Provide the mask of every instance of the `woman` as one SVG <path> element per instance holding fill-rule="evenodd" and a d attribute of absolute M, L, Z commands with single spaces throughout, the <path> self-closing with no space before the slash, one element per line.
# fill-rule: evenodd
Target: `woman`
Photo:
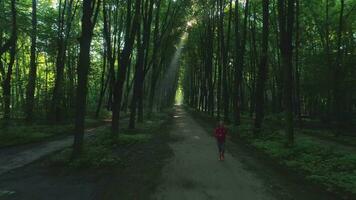
<path fill-rule="evenodd" d="M 215 128 L 215 139 L 216 137 L 219 153 L 219 160 L 224 160 L 225 141 L 226 133 L 227 135 L 227 130 L 224 125 L 223 121 L 220 121 L 217 128 Z"/>

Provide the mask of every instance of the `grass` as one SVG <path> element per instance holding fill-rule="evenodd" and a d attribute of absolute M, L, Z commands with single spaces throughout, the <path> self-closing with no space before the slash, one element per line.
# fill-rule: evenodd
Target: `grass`
<path fill-rule="evenodd" d="M 165 122 L 170 118 L 169 113 L 156 113 L 151 119 L 137 125 L 135 129 L 126 129 L 128 122 L 120 124 L 122 128 L 116 140 L 112 138 L 110 127 L 105 127 L 95 130 L 96 137 L 93 139 L 85 141 L 82 153 L 79 158 L 72 160 L 71 157 L 72 148 L 67 148 L 57 153 L 50 156 L 48 164 L 54 167 L 63 167 L 74 170 L 86 168 L 86 169 L 109 168 L 121 165 L 125 165 L 127 159 L 123 151 L 130 151 L 131 146 L 138 144 L 138 145 L 150 142 L 154 135 L 161 133 L 160 129 Z"/>
<path fill-rule="evenodd" d="M 325 146 L 315 141 L 307 139 L 297 139 L 293 147 L 286 147 L 284 144 L 284 140 L 282 136 L 278 135 L 274 137 L 261 138 L 250 140 L 251 144 L 256 148 L 264 152 L 284 165 L 295 170 L 301 171 L 305 174 L 306 178 L 318 184 L 324 185 L 329 191 L 339 191 L 340 189 L 353 194 L 356 194 L 356 155 L 352 153 L 342 151 Z"/>
<path fill-rule="evenodd" d="M 57 125 L 47 124 L 38 124 L 28 125 L 21 123 L 14 123 L 5 128 L 1 128 L 0 137 L 0 147 L 4 147 L 18 145 L 33 143 L 44 141 L 59 136 L 63 135 L 67 135 L 73 133 L 73 125 L 68 123 L 64 124 Z M 103 123 L 98 120 L 90 119 L 86 119 L 86 127 L 94 127 Z"/>
<path fill-rule="evenodd" d="M 350 193 L 352 195 L 356 195 L 356 155 L 351 152 L 347 152 L 343 150 L 327 146 L 322 142 L 308 138 L 296 138 L 295 144 L 291 147 L 286 147 L 285 142 L 285 137 L 280 130 L 275 131 L 275 127 L 265 129 L 262 136 L 257 138 L 253 137 L 251 125 L 247 124 L 238 127 L 234 127 L 235 131 L 233 133 L 237 134 L 255 148 L 265 153 L 272 158 L 276 160 L 281 164 L 289 168 L 301 172 L 309 180 L 317 184 L 322 185 L 329 191 Z"/>

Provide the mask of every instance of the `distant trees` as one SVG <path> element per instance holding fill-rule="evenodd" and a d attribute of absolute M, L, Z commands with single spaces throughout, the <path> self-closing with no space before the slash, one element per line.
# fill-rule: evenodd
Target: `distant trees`
<path fill-rule="evenodd" d="M 1 84 L 0 91 L 0 117 L 10 122 L 11 118 L 18 120 L 24 118 L 29 122 L 43 121 L 46 117 L 51 123 L 59 123 L 74 120 L 75 130 L 73 158 L 80 155 L 84 138 L 85 118 L 92 115 L 98 118 L 105 112 L 112 112 L 112 134 L 114 138 L 119 134 L 120 115 L 123 111 L 130 119 L 130 128 L 135 128 L 137 122 L 142 123 L 145 119 L 145 113 L 152 113 L 158 110 L 172 105 L 177 86 L 177 77 L 168 80 L 170 87 L 163 86 L 168 83 L 165 75 L 176 50 L 176 46 L 185 30 L 188 11 L 191 1 L 157 0 L 130 0 L 126 1 L 110 0 L 58 0 L 54 1 L 26 0 L 19 2 L 15 0 L 0 1 L 0 77 Z"/>
<path fill-rule="evenodd" d="M 356 41 L 350 38 L 355 31 L 354 22 L 356 18 L 354 3 L 342 0 L 332 1 L 271 0 L 258 2 L 252 1 L 234 2 L 217 0 L 201 3 L 197 8 L 196 16 L 198 23 L 189 30 L 189 36 L 184 56 L 185 75 L 184 82 L 184 95 L 186 104 L 190 106 L 201 110 L 226 121 L 232 117 L 235 124 L 239 125 L 248 110 L 253 119 L 256 136 L 263 127 L 264 116 L 277 115 L 285 126 L 286 134 L 286 145 L 292 145 L 294 140 L 294 134 L 295 118 L 299 121 L 298 125 L 303 125 L 303 118 L 327 122 L 328 126 L 335 125 L 336 130 L 354 126 L 355 104 L 354 106 L 355 93 L 349 94 L 345 92 L 356 85 L 355 71 L 351 69 L 355 59 L 354 47 Z M 227 42 L 231 30 L 235 30 L 229 42 Z M 232 18 L 223 16 L 233 13 Z"/>
<path fill-rule="evenodd" d="M 79 153 L 82 144 L 85 116 L 98 117 L 112 113 L 112 136 L 116 138 L 120 129 L 120 118 L 129 117 L 131 129 L 155 112 L 173 104 L 176 87 L 183 87 L 185 103 L 226 121 L 232 120 L 237 126 L 246 119 L 248 113 L 253 118 L 256 132 L 263 128 L 264 116 L 277 114 L 286 126 L 287 144 L 293 144 L 294 119 L 298 118 L 302 125 L 304 118 L 317 119 L 338 130 L 353 126 L 356 95 L 353 91 L 356 84 L 355 73 L 355 2 L 340 0 L 307 1 L 297 0 L 242 1 L 226 0 L 207 1 L 171 0 L 104 0 L 99 5 L 100 0 L 59 0 L 53 1 L 31 0 L 1 0 L 0 6 L 0 116 L 4 122 L 10 122 L 11 118 L 18 119 L 26 118 L 29 122 L 48 118 L 53 124 L 75 119 L 76 129 L 75 149 Z M 172 59 L 177 57 L 177 51 L 184 53 L 182 58 L 172 63 Z M 177 68 L 172 69 L 173 64 L 185 66 L 179 72 Z M 185 38 L 181 39 L 184 31 L 190 34 Z"/>
<path fill-rule="evenodd" d="M 79 1 L 75 0 L 66 0 L 64 1 L 60 0 L 58 5 L 57 30 L 57 36 L 56 40 L 57 44 L 56 67 L 55 79 L 52 98 L 51 107 L 49 115 L 49 118 L 53 120 L 58 121 L 62 120 L 62 114 L 64 106 L 64 76 L 65 64 L 67 57 L 67 50 L 71 32 L 73 27 L 73 21 L 77 10 L 79 5 Z"/>

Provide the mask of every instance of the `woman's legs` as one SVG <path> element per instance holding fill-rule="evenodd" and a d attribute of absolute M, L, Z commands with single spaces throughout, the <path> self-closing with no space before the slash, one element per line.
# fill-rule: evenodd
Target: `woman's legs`
<path fill-rule="evenodd" d="M 221 156 L 221 160 L 224 160 L 224 154 L 225 148 L 225 144 L 223 141 L 221 144 L 221 152 L 220 150 Z"/>
<path fill-rule="evenodd" d="M 224 142 L 219 142 L 218 140 L 218 144 L 219 156 L 219 160 L 224 160 L 224 152 L 225 146 Z"/>

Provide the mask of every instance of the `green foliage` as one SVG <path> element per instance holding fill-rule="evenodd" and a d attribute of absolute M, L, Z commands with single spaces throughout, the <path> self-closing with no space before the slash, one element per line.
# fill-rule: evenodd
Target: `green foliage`
<path fill-rule="evenodd" d="M 152 135 L 161 133 L 159 129 L 161 129 L 162 125 L 170 119 L 169 111 L 161 113 L 153 113 L 150 120 L 138 125 L 136 129 L 130 130 L 126 129 L 122 129 L 118 137 L 113 139 L 110 127 L 102 127 L 95 130 L 95 138 L 92 138 L 85 140 L 82 153 L 78 158 L 72 160 L 72 148 L 68 148 L 63 150 L 58 153 L 52 155 L 49 159 L 49 166 L 63 166 L 66 168 L 74 170 L 81 169 L 86 169 L 109 168 L 116 166 L 124 165 L 126 158 L 123 157 L 122 151 L 129 149 L 131 145 L 144 143 L 148 142 L 152 139 Z M 125 122 L 123 125 L 127 125 Z"/>
<path fill-rule="evenodd" d="M 39 125 L 27 126 L 23 125 L 21 126 L 12 126 L 2 130 L 0 133 L 0 147 L 15 145 L 22 144 L 32 143 L 42 141 L 51 138 L 51 137 L 70 133 L 72 129 L 72 125 L 58 125 L 54 126 L 44 125 Z"/>
<path fill-rule="evenodd" d="M 275 134 L 274 136 L 255 139 L 251 140 L 251 144 L 258 149 L 264 152 L 281 163 L 282 164 L 298 171 L 302 171 L 308 179 L 317 183 L 325 186 L 330 190 L 343 190 L 351 193 L 356 194 L 356 156 L 352 153 L 330 148 L 316 141 L 308 139 L 298 139 L 293 147 L 286 147 L 282 136 Z"/>
<path fill-rule="evenodd" d="M 53 155 L 50 159 L 50 166 L 65 166 L 71 169 L 97 168 L 108 167 L 116 166 L 121 163 L 121 159 L 118 156 L 114 155 L 110 147 L 106 145 L 93 143 L 91 144 L 86 144 L 80 157 L 71 161 L 71 155 L 72 149 L 70 148 L 64 150 L 57 154 Z"/>
<path fill-rule="evenodd" d="M 119 136 L 118 143 L 120 144 L 124 144 L 128 145 L 126 144 L 140 143 L 147 142 L 151 137 L 150 135 L 146 134 L 140 134 L 130 135 L 126 134 L 122 134 Z"/>
<path fill-rule="evenodd" d="M 70 169 L 99 168 L 107 167 L 108 168 L 124 164 L 124 160 L 121 159 L 120 155 L 117 151 L 118 146 L 119 147 L 123 148 L 133 144 L 147 142 L 151 139 L 151 135 L 145 134 L 120 134 L 119 138 L 114 142 L 111 137 L 109 128 L 108 128 L 97 131 L 98 136 L 94 139 L 86 142 L 84 145 L 83 150 L 79 158 L 75 159 L 71 159 L 72 148 L 68 148 L 64 150 L 57 154 L 54 154 L 50 159 L 50 166 L 64 166 Z"/>
<path fill-rule="evenodd" d="M 0 147 L 25 144 L 39 142 L 50 139 L 57 136 L 66 135 L 73 133 L 73 124 L 52 125 L 54 124 L 38 124 L 28 125 L 21 123 L 12 123 L 7 127 L 1 129 L 0 136 Z M 86 119 L 85 123 L 88 128 L 98 126 L 103 122 L 93 119 Z"/>

